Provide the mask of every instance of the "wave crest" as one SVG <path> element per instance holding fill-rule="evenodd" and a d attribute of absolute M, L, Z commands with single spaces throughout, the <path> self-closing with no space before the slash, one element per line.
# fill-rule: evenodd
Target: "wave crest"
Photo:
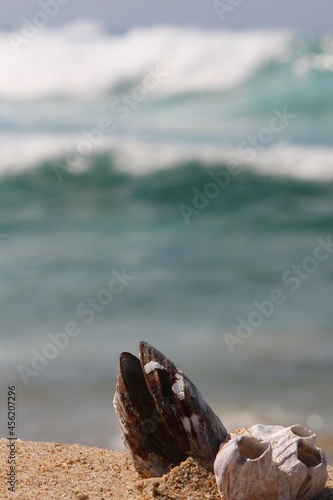
<path fill-rule="evenodd" d="M 321 182 L 333 180 L 333 148 L 321 146 L 300 145 L 283 143 L 277 143 L 267 148 L 263 151 L 258 151 L 255 159 L 250 161 L 236 149 L 229 146 L 198 145 L 194 146 L 157 142 L 151 143 L 129 138 L 109 138 L 87 157 L 81 157 L 76 153 L 76 164 L 66 163 L 66 152 L 70 153 L 71 159 L 75 155 L 76 147 L 81 136 L 60 136 L 56 139 L 53 135 L 24 136 L 6 135 L 0 153 L 0 177 L 19 174 L 24 171 L 33 170 L 46 163 L 50 165 L 57 161 L 72 174 L 77 174 L 89 170 L 94 170 L 97 159 L 100 155 L 112 158 L 112 163 L 119 172 L 140 176 L 164 170 L 175 169 L 186 164 L 198 164 L 207 169 L 216 166 L 236 163 L 240 164 L 242 172 L 253 171 L 260 174 Z"/>
<path fill-rule="evenodd" d="M 19 45 L 13 43 L 13 36 L 21 36 L 22 28 L 10 33 L 0 32 L 0 54 L 2 62 L 0 70 L 0 97 L 14 99 L 37 99 L 53 96 L 83 96 L 104 93 L 125 85 L 139 83 L 144 76 L 146 67 L 158 65 L 171 75 L 158 89 L 162 94 L 179 93 L 191 91 L 200 91 L 223 90 L 237 85 L 250 77 L 267 62 L 276 59 L 283 52 L 291 37 L 289 33 L 256 31 L 250 32 L 208 31 L 197 29 L 162 26 L 149 28 L 134 29 L 119 35 L 108 33 L 99 26 L 85 23 L 76 23 L 75 25 L 37 31 L 34 37 Z M 18 67 L 24 78 L 17 78 Z"/>

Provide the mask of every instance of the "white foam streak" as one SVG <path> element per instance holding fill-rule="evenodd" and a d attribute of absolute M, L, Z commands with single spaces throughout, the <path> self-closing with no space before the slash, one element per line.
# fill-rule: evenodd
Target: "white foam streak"
<path fill-rule="evenodd" d="M 62 135 L 58 136 L 45 134 L 36 135 L 32 134 L 21 135 L 17 134 L 2 134 L 1 139 L 2 143 L 0 151 L 0 174 L 17 173 L 33 168 L 45 161 L 59 160 L 66 152 L 66 147 L 70 144 L 75 145 L 81 138 L 78 136 L 68 136 Z M 82 166 L 77 167 L 78 172 L 83 170 L 87 163 L 82 161 Z"/>
<path fill-rule="evenodd" d="M 311 146 L 278 144 L 268 149 L 264 152 L 260 154 L 255 162 L 255 169 L 265 174 L 280 175 L 307 180 L 333 180 L 333 148 L 318 146 Z"/>
<path fill-rule="evenodd" d="M 186 92 L 193 90 L 214 90 L 228 88 L 239 84 L 257 71 L 264 63 L 277 57 L 291 37 L 285 32 L 245 32 L 205 31 L 197 29 L 169 27 L 159 27 L 134 29 L 121 35 L 110 35 L 98 26 L 85 23 L 77 23 L 71 26 L 41 30 L 30 40 L 18 46 L 16 52 L 12 47 L 7 33 L 0 32 L 0 97 L 14 99 L 37 99 L 49 96 L 67 96 L 71 97 L 94 96 L 99 93 L 108 91 L 122 84 L 131 84 L 139 83 L 146 73 L 146 67 L 159 67 L 168 72 L 170 76 L 162 82 L 157 91 L 161 93 Z"/>
<path fill-rule="evenodd" d="M 255 159 L 250 162 L 235 149 L 226 146 L 198 145 L 193 146 L 170 143 L 146 142 L 134 139 L 114 137 L 104 137 L 103 144 L 95 148 L 90 156 L 83 158 L 81 164 L 71 169 L 72 174 L 79 173 L 93 166 L 94 155 L 105 153 L 112 155 L 116 166 L 121 171 L 125 171 L 135 175 L 145 175 L 164 169 L 168 169 L 192 160 L 198 161 L 210 168 L 215 167 L 219 163 L 223 165 L 229 162 L 237 161 L 241 166 L 242 171 L 252 170 L 265 174 L 317 181 L 333 180 L 333 148 L 318 146 L 301 145 L 278 143 L 258 153 Z M 68 148 L 75 148 L 82 137 L 78 135 L 15 135 L 2 135 L 2 146 L 0 150 L 0 176 L 9 173 L 14 173 L 33 168 L 45 161 L 62 160 L 65 156 Z"/>

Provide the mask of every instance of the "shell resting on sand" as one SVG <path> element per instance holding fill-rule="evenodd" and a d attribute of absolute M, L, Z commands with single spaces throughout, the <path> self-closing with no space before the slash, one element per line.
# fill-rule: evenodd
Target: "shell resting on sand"
<path fill-rule="evenodd" d="M 246 498 L 246 500 L 305 500 L 313 498 L 325 485 L 327 478 L 326 458 L 323 452 L 314 445 L 316 437 L 312 432 L 300 425 L 294 425 L 289 427 L 275 426 L 255 425 L 247 429 L 241 428 L 232 433 L 229 442 L 222 444 L 214 464 L 214 469 L 218 488 L 222 499 L 235 500 Z"/>
<path fill-rule="evenodd" d="M 220 420 L 204 400 L 196 387 L 175 365 L 156 349 L 145 342 L 140 342 L 139 348 L 140 360 L 128 352 L 122 353 L 119 360 L 116 392 L 114 399 L 115 410 L 119 418 L 123 441 L 131 453 L 134 465 L 140 475 L 148 477 L 161 476 L 190 456 L 211 464 L 212 468 L 220 444 L 227 439 L 227 432 Z"/>
<path fill-rule="evenodd" d="M 214 470 L 218 489 L 223 500 L 304 500 L 311 499 L 324 488 L 327 477 L 326 457 L 320 448 L 315 447 L 315 434 L 300 425 L 294 425 L 289 427 L 257 425 L 239 429 L 229 435 L 218 417 L 204 400 L 196 387 L 175 365 L 154 347 L 145 342 L 139 342 L 139 358 L 127 352 L 121 354 L 119 360 L 114 406 L 119 419 L 123 440 L 130 453 L 137 472 L 144 477 L 155 477 L 162 476 L 190 456 L 203 462 Z"/>

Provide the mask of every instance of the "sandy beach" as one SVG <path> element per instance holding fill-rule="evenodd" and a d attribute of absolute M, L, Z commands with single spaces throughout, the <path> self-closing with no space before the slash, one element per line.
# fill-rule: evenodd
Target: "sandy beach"
<path fill-rule="evenodd" d="M 0 496 L 2 500 L 15 498 L 27 500 L 65 499 L 78 500 L 108 499 L 127 500 L 147 499 L 174 500 L 178 499 L 189 500 L 219 500 L 213 474 L 191 459 L 188 460 L 161 478 L 141 480 L 135 471 L 126 452 L 108 450 L 74 444 L 42 443 L 16 440 L 15 460 L 16 486 L 14 492 L 8 490 L 7 475 L 9 471 L 8 458 L 8 439 L 0 439 Z M 316 499 L 333 499 L 333 467 L 329 465 L 329 478 L 325 489 Z"/>

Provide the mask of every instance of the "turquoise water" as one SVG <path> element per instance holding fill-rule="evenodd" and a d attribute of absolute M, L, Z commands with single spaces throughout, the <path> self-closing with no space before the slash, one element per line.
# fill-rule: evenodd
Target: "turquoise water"
<path fill-rule="evenodd" d="M 136 352 L 139 340 L 144 339 L 163 351 L 195 382 L 229 429 L 238 425 L 259 422 L 311 424 L 320 434 L 332 431 L 332 303 L 333 257 L 330 245 L 332 234 L 333 165 L 332 128 L 333 39 L 315 40 L 288 33 L 205 32 L 167 27 L 133 31 L 117 35 L 84 24 L 45 32 L 27 45 L 24 57 L 26 79 L 10 84 L 10 75 L 23 63 L 22 54 L 15 55 L 0 71 L 0 119 L 1 265 L 1 384 L 18 386 L 18 430 L 23 439 L 72 442 L 102 446 L 120 446 L 116 419 L 112 407 L 117 358 L 121 350 Z M 64 348 L 44 348 L 71 323 L 77 329 Z M 28 65 L 43 48 L 51 48 L 59 59 L 49 60 L 33 71 Z M 110 292 L 109 282 L 120 273 L 131 278 L 116 282 L 119 293 Z M 35 369 L 32 360 L 44 351 L 52 357 Z M 143 81 L 157 82 L 155 89 L 145 89 Z M 133 47 L 141 47 L 138 58 L 133 56 Z M 0 49 L 6 41 L 6 32 L 0 36 Z M 0 426 L 6 436 L 5 413 Z"/>

